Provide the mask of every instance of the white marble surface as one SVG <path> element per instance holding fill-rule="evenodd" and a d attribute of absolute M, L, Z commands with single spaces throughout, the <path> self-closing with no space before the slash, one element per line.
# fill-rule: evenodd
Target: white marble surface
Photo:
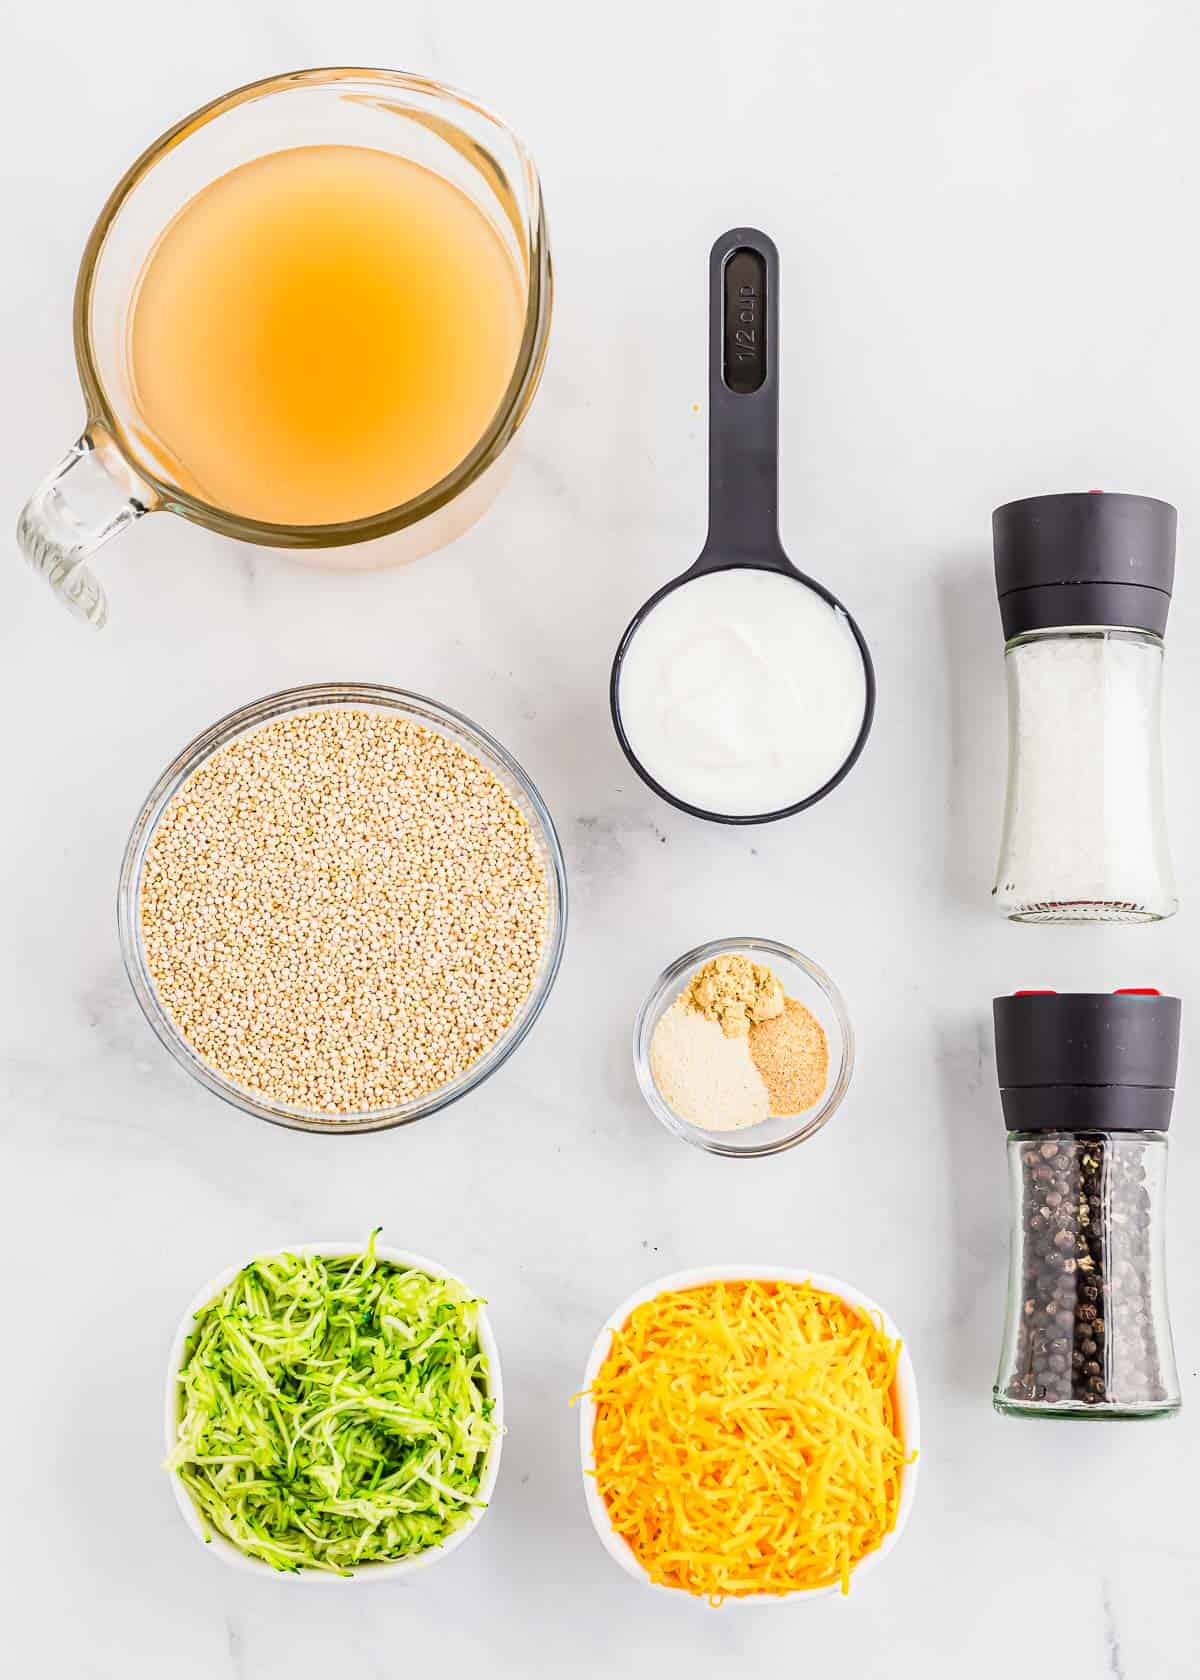
<path fill-rule="evenodd" d="M 1198 1007 L 1200 619 L 1193 536 L 1200 523 L 1196 198 L 1198 17 L 1186 6 L 1015 0 L 862 8 L 827 0 L 735 6 L 480 4 L 216 0 L 183 11 L 128 0 L 100 8 L 24 6 L 5 15 L 1 476 L 6 519 L 78 429 L 68 316 L 76 260 L 94 213 L 125 163 L 166 124 L 226 86 L 301 63 L 394 63 L 470 88 L 507 115 L 535 148 L 548 196 L 559 286 L 550 365 L 512 484 L 488 519 L 455 548 L 403 572 L 355 577 L 313 574 L 156 516 L 103 557 L 114 619 L 98 637 L 70 623 L 13 555 L 1 571 L 5 764 L 0 1070 L 3 1091 L 0 1668 L 20 1676 L 272 1680 L 407 1674 L 696 1674 L 1180 1680 L 1197 1672 L 1200 1442 L 1200 1156 L 1192 1057 L 1184 1056 L 1172 1165 L 1171 1287 L 1186 1411 L 1170 1426 L 1070 1429 L 997 1420 L 989 1402 L 1001 1318 L 1007 1215 L 988 1000 L 1012 986 L 1159 984 Z M 485 1089 L 435 1121 L 381 1136 L 325 1141 L 261 1126 L 203 1094 L 158 1050 L 127 989 L 115 946 L 114 885 L 126 829 L 149 783 L 183 741 L 230 707 L 276 687 L 331 676 L 363 677 L 431 692 L 481 719 L 523 759 L 556 813 L 571 870 L 571 932 L 559 987 L 530 1042 Z M 237 1576 L 201 1553 L 179 1519 L 159 1465 L 162 1364 L 178 1314 L 198 1283 L 230 1261 L 284 1241 L 363 1234 L 377 1222 L 392 1242 L 441 1257 L 487 1291 L 504 1353 L 511 1428 L 494 1509 L 469 1547 L 410 1586 L 332 1594 Z M 926 1456 L 914 1518 L 893 1560 L 846 1603 L 721 1613 L 639 1592 L 600 1551 L 583 1508 L 570 1397 L 605 1311 L 656 1272 L 739 1257 L 830 1270 L 884 1300 L 908 1333 L 924 1394 Z M 783 251 L 786 540 L 858 613 L 877 656 L 881 708 L 867 755 L 843 790 L 805 818 L 755 833 L 706 827 L 658 805 L 628 772 L 609 730 L 604 688 L 613 645 L 634 605 L 697 550 L 704 520 L 704 258 L 713 235 L 736 221 L 761 222 Z M 1096 485 L 1157 493 L 1181 505 L 1183 545 L 1169 640 L 1171 817 L 1185 911 L 1170 925 L 1121 933 L 1018 930 L 992 918 L 987 896 L 1002 793 L 1002 668 L 989 556 L 989 510 L 1012 495 Z M 779 935 L 825 963 L 849 995 L 862 1055 L 845 1109 L 819 1139 L 773 1162 L 734 1164 L 698 1156 L 660 1130 L 637 1096 L 627 1043 L 634 1007 L 661 965 L 695 941 L 737 930 Z"/>

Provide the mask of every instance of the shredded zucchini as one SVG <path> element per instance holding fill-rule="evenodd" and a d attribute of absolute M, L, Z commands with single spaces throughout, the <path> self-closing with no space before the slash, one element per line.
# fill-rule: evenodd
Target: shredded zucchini
<path fill-rule="evenodd" d="M 241 1550 L 285 1572 L 311 1568 L 349 1575 L 357 1566 L 411 1557 L 443 1544 L 478 1509 L 481 1478 L 496 1433 L 485 1358 L 478 1342 L 475 1302 L 458 1283 L 398 1267 L 375 1256 L 375 1232 L 361 1254 L 339 1258 L 286 1254 L 250 1262 L 196 1317 L 180 1373 L 180 1416 L 177 1444 L 165 1463 L 183 1481 L 203 1520 Z"/>

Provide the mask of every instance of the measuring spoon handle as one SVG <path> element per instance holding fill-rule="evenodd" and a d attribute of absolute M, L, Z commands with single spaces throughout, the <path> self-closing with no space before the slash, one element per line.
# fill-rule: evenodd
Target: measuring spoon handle
<path fill-rule="evenodd" d="M 740 226 L 718 237 L 710 254 L 709 378 L 709 529 L 704 549 L 693 570 L 700 573 L 722 566 L 747 564 L 791 571 L 780 541 L 778 525 L 778 319 L 779 258 L 775 243 L 760 230 Z"/>

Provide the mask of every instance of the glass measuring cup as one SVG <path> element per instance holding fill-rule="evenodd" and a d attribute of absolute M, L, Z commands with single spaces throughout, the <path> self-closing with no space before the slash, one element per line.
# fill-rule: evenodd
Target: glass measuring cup
<path fill-rule="evenodd" d="M 772 240 L 756 229 L 734 228 L 715 241 L 710 257 L 709 384 L 709 528 L 704 548 L 695 563 L 652 595 L 627 626 L 616 651 L 610 681 L 610 708 L 618 740 L 633 769 L 660 798 L 696 817 L 727 823 L 763 823 L 795 814 L 828 795 L 860 756 L 873 720 L 876 682 L 867 643 L 854 619 L 827 588 L 791 563 L 778 532 L 778 253 Z M 743 778 L 741 789 L 719 805 L 690 796 L 665 770 L 664 729 L 639 727 L 633 716 L 662 674 L 636 670 L 640 633 L 666 602 L 672 617 L 692 619 L 690 652 L 703 648 L 707 623 L 723 640 L 724 656 L 736 663 L 747 650 L 747 638 L 730 618 L 731 583 L 740 593 L 750 583 L 763 600 L 752 604 L 764 627 L 761 648 L 748 648 L 761 670 L 764 707 L 789 707 L 827 735 L 814 752 L 791 753 L 797 745 L 785 723 L 778 742 L 778 796 L 757 804 L 750 782 L 773 779 L 768 763 L 765 777 Z M 672 713 L 679 723 L 675 738 L 696 726 L 697 736 L 726 702 L 697 676 Z M 700 747 L 720 780 L 722 755 L 734 781 L 738 744 L 727 739 Z M 845 692 L 822 695 L 811 680 L 817 667 Z M 793 631 L 810 640 L 807 648 L 790 639 Z M 697 788 L 705 778 L 689 773 L 684 779 Z"/>
<path fill-rule="evenodd" d="M 88 561 L 97 549 L 149 511 L 170 511 L 221 534 L 328 564 L 365 568 L 397 564 L 439 548 L 465 531 L 489 505 L 509 467 L 508 447 L 529 409 L 545 361 L 552 302 L 551 270 L 539 181 L 531 158 L 514 133 L 478 103 L 432 81 L 388 70 L 328 67 L 285 74 L 250 84 L 209 103 L 168 130 L 130 167 L 107 201 L 84 249 L 74 299 L 74 342 L 87 419 L 81 436 L 26 503 L 16 528 L 20 548 L 69 609 L 99 627 L 108 616 L 105 594 Z M 386 152 L 423 166 L 461 190 L 485 216 L 507 251 L 524 292 L 524 317 L 513 371 L 496 412 L 470 452 L 437 483 L 397 505 L 336 524 L 284 525 L 248 517 L 209 502 L 178 484 L 140 419 L 129 358 L 129 321 L 147 258 L 179 210 L 213 182 L 256 157 L 307 145 L 346 145 Z"/>

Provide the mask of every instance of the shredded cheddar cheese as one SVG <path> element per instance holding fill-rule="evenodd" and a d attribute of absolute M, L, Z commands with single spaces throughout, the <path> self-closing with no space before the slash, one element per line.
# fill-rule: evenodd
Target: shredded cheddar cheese
<path fill-rule="evenodd" d="M 593 1440 L 596 1481 L 612 1522 L 654 1582 L 719 1601 L 731 1596 L 786 1593 L 838 1583 L 845 1594 L 854 1565 L 880 1545 L 895 1524 L 905 1457 L 894 1392 L 900 1344 L 846 1301 L 806 1284 L 734 1280 L 662 1294 L 637 1308 L 618 1332 L 590 1391 L 597 1409 Z"/>

